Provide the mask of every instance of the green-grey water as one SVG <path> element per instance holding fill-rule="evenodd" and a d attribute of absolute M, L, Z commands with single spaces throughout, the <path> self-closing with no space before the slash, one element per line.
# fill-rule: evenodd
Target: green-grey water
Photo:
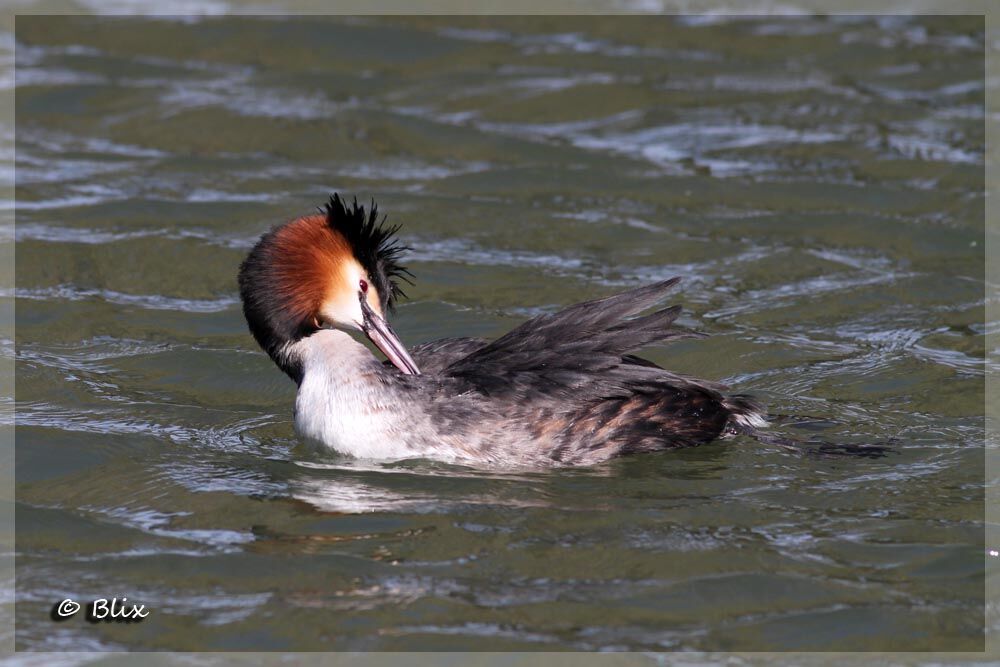
<path fill-rule="evenodd" d="M 142 18 L 18 17 L 16 29 L 16 229 L 16 337 L 3 345 L 16 358 L 16 646 L 22 650 L 981 650 L 984 642 L 983 401 L 985 335 L 983 281 L 983 21 L 973 17 L 706 17 Z M 318 455 L 297 443 L 290 421 L 295 388 L 254 345 L 241 314 L 235 284 L 237 266 L 257 236 L 274 224 L 314 210 L 333 191 L 376 201 L 402 231 L 415 281 L 393 324 L 407 344 L 456 335 L 497 336 L 531 315 L 680 274 L 681 325 L 712 335 L 643 352 L 659 364 L 756 394 L 781 418 L 770 430 L 789 437 L 852 444 L 891 441 L 891 454 L 880 459 L 802 455 L 742 438 L 579 469 L 507 473 L 416 461 L 385 464 Z M 49 619 L 54 603 L 124 595 L 151 611 L 140 625 Z"/>

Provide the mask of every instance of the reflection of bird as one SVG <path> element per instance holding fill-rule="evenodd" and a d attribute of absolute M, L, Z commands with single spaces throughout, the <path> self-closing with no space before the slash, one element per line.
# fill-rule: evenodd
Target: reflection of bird
<path fill-rule="evenodd" d="M 253 336 L 279 367 L 298 383 L 294 425 L 301 436 L 348 455 L 386 459 L 425 457 L 439 460 L 506 465 L 576 465 L 593 463 L 626 454 L 697 445 L 727 433 L 748 431 L 764 423 L 760 407 L 747 396 L 726 394 L 722 385 L 677 375 L 627 352 L 655 342 L 700 336 L 671 326 L 681 309 L 677 306 L 631 318 L 657 304 L 678 278 L 635 289 L 531 319 L 493 342 L 468 338 L 444 339 L 418 345 L 410 356 L 384 318 L 401 292 L 397 283 L 409 273 L 397 262 L 404 249 L 393 238 L 397 229 L 378 222 L 374 202 L 369 210 L 333 196 L 322 214 L 296 219 L 263 235 L 240 268 L 239 282 L 244 311 Z M 383 364 L 343 330 L 362 330 L 393 365 Z"/>

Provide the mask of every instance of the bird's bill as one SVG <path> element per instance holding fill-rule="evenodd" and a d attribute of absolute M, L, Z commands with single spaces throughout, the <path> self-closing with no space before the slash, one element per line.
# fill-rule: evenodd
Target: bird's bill
<path fill-rule="evenodd" d="M 364 320 L 362 326 L 362 330 L 372 343 L 389 359 L 391 363 L 404 373 L 418 375 L 420 371 L 403 344 L 385 320 L 379 315 L 362 299 L 362 311 Z"/>

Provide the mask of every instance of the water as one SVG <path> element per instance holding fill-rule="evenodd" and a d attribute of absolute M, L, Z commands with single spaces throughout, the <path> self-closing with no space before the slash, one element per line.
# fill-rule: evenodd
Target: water
<path fill-rule="evenodd" d="M 17 227 L 3 232 L 17 251 L 16 339 L 2 342 L 17 359 L 17 648 L 24 650 L 885 650 L 982 650 L 984 639 L 983 399 L 985 339 L 983 278 L 983 20 L 959 17 L 714 18 L 659 18 L 214 18 L 186 22 L 143 18 L 20 17 L 7 45 L 17 52 L 17 178 Z M 416 281 L 394 324 L 407 344 L 452 335 L 496 336 L 535 313 L 679 274 L 683 324 L 712 336 L 647 350 L 646 356 L 675 370 L 728 383 L 767 401 L 783 436 L 856 444 L 892 440 L 894 453 L 877 460 L 799 455 L 743 438 L 582 469 L 505 473 L 416 461 L 384 464 L 319 456 L 300 447 L 291 428 L 293 386 L 253 344 L 237 302 L 235 270 L 254 240 L 271 225 L 315 209 L 333 191 L 377 201 L 403 231 Z M 141 624 L 52 623 L 53 603 L 117 595 L 145 604 L 152 614 Z"/>

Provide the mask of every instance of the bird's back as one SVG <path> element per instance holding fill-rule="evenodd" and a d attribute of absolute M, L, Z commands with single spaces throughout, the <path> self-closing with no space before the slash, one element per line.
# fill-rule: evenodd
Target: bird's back
<path fill-rule="evenodd" d="M 430 393 L 436 419 L 450 422 L 453 431 L 470 430 L 463 442 L 474 450 L 492 449 L 491 457 L 509 462 L 511 458 L 571 465 L 592 463 L 627 454 L 696 445 L 715 439 L 729 427 L 762 422 L 759 406 L 749 397 L 726 394 L 726 386 L 673 373 L 628 352 L 653 343 L 702 335 L 672 327 L 681 309 L 675 306 L 640 317 L 631 317 L 659 303 L 667 290 L 678 282 L 677 278 L 598 300 L 577 304 L 557 313 L 535 317 L 493 342 L 467 338 L 436 341 L 415 347 L 412 354 L 424 371 L 423 382 L 448 388 Z M 448 419 L 449 412 L 462 412 L 462 419 Z"/>

